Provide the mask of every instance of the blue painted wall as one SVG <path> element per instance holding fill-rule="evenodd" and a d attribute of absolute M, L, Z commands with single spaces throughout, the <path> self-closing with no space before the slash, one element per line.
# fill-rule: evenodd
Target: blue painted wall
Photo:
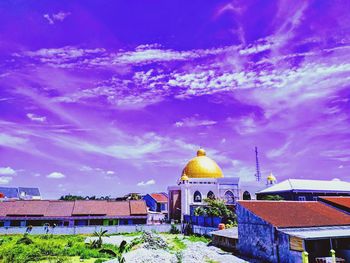
<path fill-rule="evenodd" d="M 144 199 L 148 208 L 149 206 L 149 210 L 151 211 L 158 212 L 160 211 L 157 211 L 157 202 L 148 194 L 144 196 L 143 199 L 143 201 Z"/>

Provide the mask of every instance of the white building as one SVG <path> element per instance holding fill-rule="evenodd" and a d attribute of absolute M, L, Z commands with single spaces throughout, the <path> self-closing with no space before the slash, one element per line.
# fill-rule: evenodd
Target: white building
<path fill-rule="evenodd" d="M 189 215 L 197 207 L 205 204 L 203 199 L 210 197 L 217 197 L 225 200 L 227 205 L 233 205 L 240 195 L 239 184 L 239 177 L 226 177 L 225 179 L 222 171 L 215 161 L 206 156 L 206 151 L 200 148 L 197 152 L 197 156 L 190 160 L 184 168 L 176 186 L 172 186 L 168 187 L 169 197 L 168 201 L 169 213 L 169 219 L 182 220 L 184 215 Z"/>

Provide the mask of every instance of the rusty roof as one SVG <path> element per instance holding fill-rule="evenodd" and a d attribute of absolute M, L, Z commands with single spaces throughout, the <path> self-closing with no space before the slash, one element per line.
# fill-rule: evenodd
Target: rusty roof
<path fill-rule="evenodd" d="M 239 204 L 265 221 L 277 227 L 304 227 L 327 226 L 350 225 L 350 216 L 338 210 L 320 202 L 310 202 L 288 201 L 239 201 Z"/>
<path fill-rule="evenodd" d="M 143 215 L 147 215 L 147 210 L 145 202 L 143 200 L 131 201 L 113 201 L 101 200 L 67 201 L 45 200 L 27 200 L 19 201 L 8 201 L 0 202 L 0 216 L 41 216 L 56 217 L 81 216 L 122 216 Z"/>
<path fill-rule="evenodd" d="M 321 201 L 323 200 L 332 205 L 332 204 L 338 206 L 339 206 L 346 209 L 350 209 L 350 196 L 346 197 L 335 197 L 331 196 L 333 197 L 319 197 Z"/>

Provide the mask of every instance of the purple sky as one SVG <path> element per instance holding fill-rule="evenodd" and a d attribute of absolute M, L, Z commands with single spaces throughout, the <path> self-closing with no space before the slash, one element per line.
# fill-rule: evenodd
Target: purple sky
<path fill-rule="evenodd" d="M 272 171 L 280 181 L 287 178 L 341 179 L 350 181 L 350 127 L 349 123 L 350 89 L 350 1 L 307 1 L 202 1 L 169 1 L 61 0 L 57 1 L 35 0 L 2 1 L 0 5 L 0 184 L 11 186 L 39 186 L 45 198 L 52 198 L 67 194 L 118 196 L 130 192 L 165 191 L 167 186 L 176 182 L 186 161 L 194 156 L 200 144 L 222 168 L 225 176 L 239 176 L 246 181 L 254 180 L 255 166 L 254 145 L 258 146 L 263 177 Z"/>

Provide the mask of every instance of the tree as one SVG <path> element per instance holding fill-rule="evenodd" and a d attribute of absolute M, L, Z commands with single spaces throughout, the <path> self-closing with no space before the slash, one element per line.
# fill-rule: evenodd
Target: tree
<path fill-rule="evenodd" d="M 196 208 L 194 212 L 196 214 L 194 215 L 211 216 L 215 216 L 225 218 L 234 218 L 234 214 L 233 213 L 226 205 L 224 200 L 216 198 L 207 198 L 203 200 L 206 204 L 205 206 L 201 206 Z"/>
<path fill-rule="evenodd" d="M 280 201 L 284 200 L 284 198 L 278 195 L 267 195 L 263 197 L 262 200 L 275 201 Z"/>
<path fill-rule="evenodd" d="M 95 231 L 93 234 L 93 236 L 97 237 L 97 239 L 93 240 L 91 244 L 89 245 L 93 248 L 101 248 L 103 243 L 103 239 L 102 239 L 108 231 L 109 230 L 104 230 L 100 229 L 100 231 Z"/>

